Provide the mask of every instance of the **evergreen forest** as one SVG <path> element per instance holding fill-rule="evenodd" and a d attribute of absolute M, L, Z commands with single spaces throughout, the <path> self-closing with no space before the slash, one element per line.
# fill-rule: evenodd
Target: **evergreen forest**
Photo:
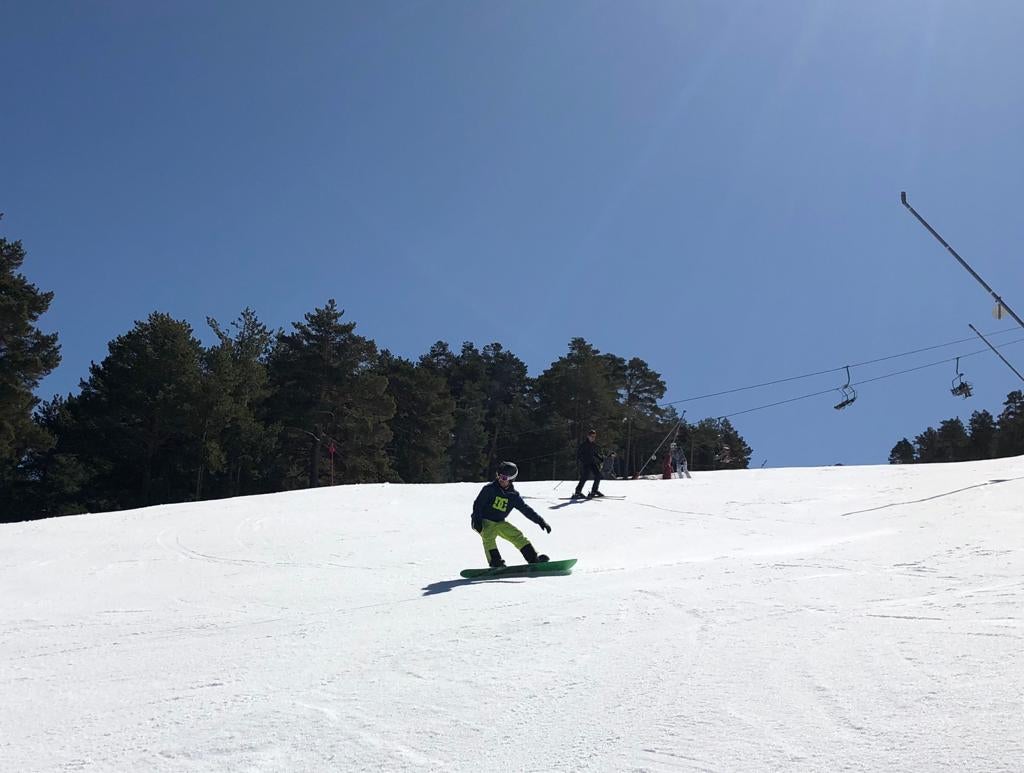
<path fill-rule="evenodd" d="M 20 242 L 0 239 L 0 522 L 344 484 L 379 482 L 427 483 L 488 480 L 499 460 L 512 459 L 519 465 L 521 479 L 567 479 L 576 477 L 575 449 L 588 430 L 595 427 L 603 453 L 614 456 L 614 475 L 660 474 L 669 438 L 685 449 L 691 470 L 747 468 L 752 451 L 727 418 L 706 418 L 694 424 L 684 422 L 672 406 L 660 406 L 667 385 L 644 360 L 603 353 L 582 338 L 571 339 L 566 353 L 534 378 L 520 358 L 495 341 L 480 348 L 468 341 L 456 350 L 440 340 L 415 361 L 395 355 L 359 333 L 332 298 L 286 330 L 272 330 L 248 307 L 227 325 L 209 317 L 212 345 L 204 346 L 188 323 L 156 311 L 108 343 L 106 358 L 92 364 L 79 392 L 42 401 L 35 393 L 42 379 L 60 364 L 58 335 L 41 333 L 36 323 L 49 307 L 54 294 L 40 291 L 19 272 L 27 256 Z"/>
<path fill-rule="evenodd" d="M 969 461 L 1020 455 L 1024 453 L 1024 392 L 1017 390 L 1008 394 L 1000 414 L 996 418 L 987 410 L 974 411 L 971 415 L 967 426 L 957 417 L 942 421 L 937 429 L 929 426 L 911 441 L 905 437 L 896 443 L 890 451 L 889 463 L 896 464 Z"/>
<path fill-rule="evenodd" d="M 272 330 L 247 307 L 228 325 L 208 317 L 212 345 L 204 346 L 188 323 L 156 311 L 108 344 L 106 358 L 92 365 L 78 392 L 44 401 L 35 395 L 41 381 L 61 363 L 58 334 L 43 334 L 36 324 L 54 299 L 19 273 L 27 255 L 21 243 L 0 238 L 0 522 L 346 484 L 379 482 L 430 483 L 487 480 L 500 460 L 516 460 L 523 480 L 576 478 L 576 446 L 592 427 L 616 477 L 660 474 L 669 439 L 681 445 L 693 470 L 747 468 L 753 452 L 727 418 L 705 418 L 691 425 L 670 405 L 661 405 L 667 384 L 644 360 L 601 352 L 581 337 L 570 340 L 567 352 L 534 378 L 523 361 L 499 343 L 464 343 L 456 350 L 440 340 L 414 361 L 396 355 L 360 334 L 332 298 L 286 330 Z M 1024 392 L 1012 391 L 998 416 L 975 410 L 967 426 L 956 417 L 895 443 L 888 460 L 894 464 L 967 461 L 1024 454 Z"/>

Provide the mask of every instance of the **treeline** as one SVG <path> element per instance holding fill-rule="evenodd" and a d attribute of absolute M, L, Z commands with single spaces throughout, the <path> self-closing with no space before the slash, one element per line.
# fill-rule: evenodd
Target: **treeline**
<path fill-rule="evenodd" d="M 521 359 L 496 342 L 481 348 L 467 342 L 456 352 L 440 340 L 416 361 L 398 357 L 357 332 L 332 299 L 287 330 L 271 331 L 249 307 L 229 326 L 208 318 L 216 343 L 204 347 L 188 323 L 157 312 L 108 344 L 108 356 L 92 366 L 78 393 L 41 402 L 33 394 L 42 378 L 59 365 L 57 335 L 42 335 L 34 325 L 52 301 L 17 272 L 26 257 L 20 242 L 0 242 L 0 520 L 16 520 L 271 492 L 332 484 L 382 482 L 429 483 L 486 479 L 500 459 L 517 460 L 523 479 L 562 479 L 576 476 L 575 447 L 588 428 L 596 427 L 603 450 L 618 452 L 620 474 L 636 473 L 678 424 L 676 440 L 690 454 L 690 469 L 746 468 L 752 451 L 726 419 L 706 419 L 694 425 L 681 422 L 674 408 L 658 406 L 666 391 L 664 380 L 643 361 L 600 352 L 581 337 L 571 340 L 567 353 L 534 379 Z"/>
<path fill-rule="evenodd" d="M 1024 391 L 1012 391 L 1007 396 L 1002 412 L 996 419 L 988 410 L 974 411 L 966 427 L 960 418 L 948 419 L 940 423 L 938 429 L 929 427 L 911 441 L 904 436 L 892 449 L 888 461 L 893 464 L 969 461 L 1020 455 L 1024 453 Z"/>

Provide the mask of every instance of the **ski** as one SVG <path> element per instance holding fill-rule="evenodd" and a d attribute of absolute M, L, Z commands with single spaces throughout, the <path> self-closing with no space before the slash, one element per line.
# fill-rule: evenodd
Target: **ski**
<path fill-rule="evenodd" d="M 497 577 L 547 575 L 566 575 L 571 573 L 572 568 L 576 563 L 578 559 L 568 559 L 564 560 L 551 561 L 529 564 L 500 567 L 461 570 L 460 575 L 465 578 L 472 579 L 479 579 Z"/>
<path fill-rule="evenodd" d="M 561 497 L 560 500 L 565 501 L 591 501 L 603 499 L 620 500 L 627 498 L 624 496 L 612 496 L 606 495 L 601 497 Z"/>

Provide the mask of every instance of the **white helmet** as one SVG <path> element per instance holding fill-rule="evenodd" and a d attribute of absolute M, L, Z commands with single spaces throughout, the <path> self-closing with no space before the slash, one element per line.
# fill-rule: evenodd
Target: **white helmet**
<path fill-rule="evenodd" d="M 518 468 L 516 464 L 510 461 L 503 461 L 497 466 L 496 475 L 513 481 L 518 475 Z"/>

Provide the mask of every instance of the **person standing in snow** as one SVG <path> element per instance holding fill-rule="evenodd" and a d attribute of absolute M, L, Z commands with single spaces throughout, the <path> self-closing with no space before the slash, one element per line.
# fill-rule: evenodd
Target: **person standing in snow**
<path fill-rule="evenodd" d="M 592 428 L 587 434 L 586 438 L 579 446 L 577 452 L 577 459 L 580 470 L 580 479 L 571 498 L 583 498 L 582 490 L 587 480 L 592 477 L 594 482 L 587 498 L 600 497 L 605 496 L 597 489 L 602 479 L 600 465 L 603 459 L 599 452 L 596 441 L 597 432 Z"/>
<path fill-rule="evenodd" d="M 499 536 L 508 541 L 521 552 L 528 563 L 548 562 L 548 556 L 538 554 L 526 536 L 514 525 L 505 520 L 511 509 L 519 510 L 530 520 L 550 534 L 551 528 L 542 517 L 527 504 L 513 486 L 513 480 L 518 476 L 518 467 L 512 462 L 504 461 L 497 466 L 496 479 L 484 486 L 474 501 L 471 523 L 472 528 L 479 533 L 482 540 L 489 567 L 504 567 L 505 563 L 498 550 L 496 540 Z"/>
<path fill-rule="evenodd" d="M 672 456 L 675 467 L 676 476 L 679 478 L 691 478 L 688 468 L 688 462 L 684 450 L 675 443 L 671 444 Z"/>
<path fill-rule="evenodd" d="M 603 478 L 610 479 L 614 479 L 617 477 L 615 472 L 617 460 L 616 454 L 613 450 L 604 460 L 601 466 L 601 470 Z"/>

